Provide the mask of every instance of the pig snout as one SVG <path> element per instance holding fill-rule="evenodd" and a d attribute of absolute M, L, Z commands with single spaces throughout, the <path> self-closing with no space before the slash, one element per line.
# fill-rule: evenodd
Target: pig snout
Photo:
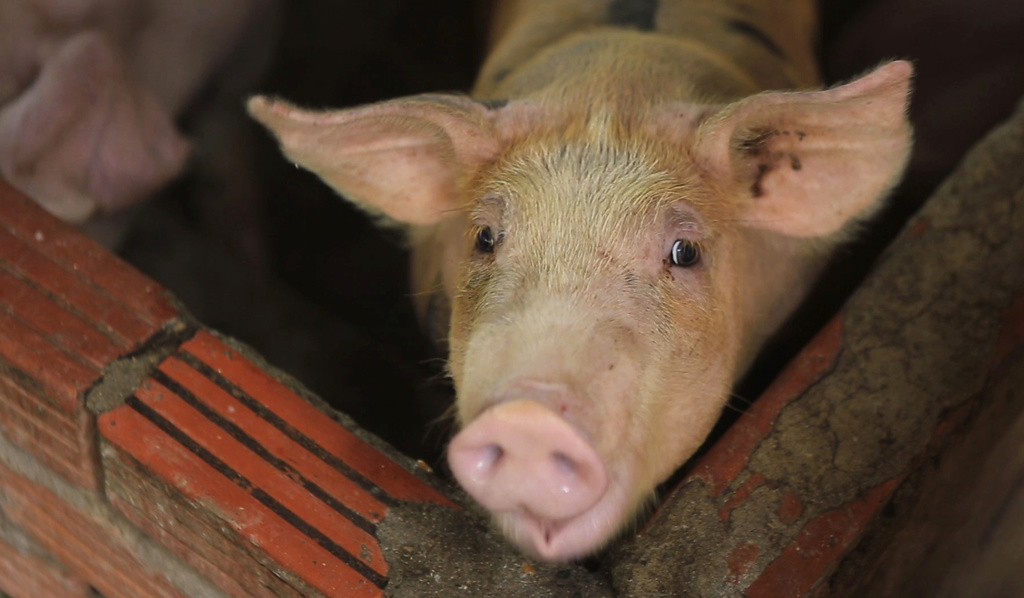
<path fill-rule="evenodd" d="M 475 499 L 493 513 L 514 517 L 517 540 L 524 548 L 542 557 L 557 558 L 565 550 L 560 546 L 566 542 L 558 536 L 570 522 L 585 515 L 605 496 L 609 483 L 608 472 L 600 456 L 569 422 L 541 403 L 531 399 L 518 399 L 498 404 L 483 413 L 454 438 L 448 452 L 449 463 L 456 478 Z"/>

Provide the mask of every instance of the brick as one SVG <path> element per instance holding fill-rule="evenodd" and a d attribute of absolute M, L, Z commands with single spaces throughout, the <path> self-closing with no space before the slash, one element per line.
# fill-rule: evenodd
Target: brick
<path fill-rule="evenodd" d="M 81 393 L 87 389 L 100 374 L 99 370 L 55 346 L 44 336 L 25 323 L 7 314 L 0 312 L 0 357 L 6 365 L 4 374 L 30 391 L 42 400 L 46 400 L 70 413 L 79 406 Z"/>
<path fill-rule="evenodd" d="M 83 278 L 82 273 L 53 261 L 29 242 L 18 238 L 5 229 L 0 228 L 0 265 L 13 275 L 30 282 L 58 303 L 77 314 L 122 344 L 129 345 L 133 339 L 146 338 L 159 329 L 156 325 L 147 322 L 138 315 L 127 309 L 90 280 Z M 106 253 L 102 247 L 93 244 L 90 251 Z M 111 261 L 118 259 L 107 254 Z"/>
<path fill-rule="evenodd" d="M 121 355 L 128 346 L 101 332 L 86 322 L 79 316 L 68 311 L 53 301 L 45 294 L 25 281 L 4 270 L 0 270 L 0 304 L 14 316 L 30 325 L 37 330 L 55 345 L 81 357 L 86 362 L 101 369 Z"/>
<path fill-rule="evenodd" d="M 335 421 L 209 333 L 202 331 L 181 347 L 182 357 L 194 356 L 192 363 L 205 364 L 207 368 L 253 399 L 254 404 L 264 406 L 282 428 L 294 431 L 320 449 L 366 478 L 393 499 L 421 502 L 430 502 L 455 508 L 454 503 L 421 481 L 352 432 L 341 426 Z"/>
<path fill-rule="evenodd" d="M 261 598 L 294 598 L 322 594 L 283 568 L 260 548 L 231 527 L 217 511 L 197 508 L 173 486 L 158 478 L 129 456 L 108 444 L 104 444 L 106 490 L 113 506 L 153 539 L 180 557 L 223 591 L 232 596 L 257 596 Z M 202 470 L 191 479 L 204 475 Z"/>
<path fill-rule="evenodd" d="M 93 453 L 95 422 L 94 416 L 84 410 L 72 416 L 77 422 L 65 421 L 55 417 L 50 421 L 52 413 L 47 414 L 47 407 L 39 403 L 5 379 L 0 378 L 0 395 L 5 399 L 0 402 L 0 432 L 6 438 L 33 454 L 42 462 L 74 484 L 95 489 L 99 478 L 98 462 Z M 66 427 L 71 428 L 67 431 L 56 429 Z"/>
<path fill-rule="evenodd" d="M 345 505 L 368 522 L 375 524 L 382 520 L 387 507 L 385 503 L 346 476 L 341 475 L 328 464 L 311 453 L 272 424 L 258 415 L 203 375 L 177 358 L 169 358 L 160 365 L 159 371 L 168 375 L 168 379 L 181 384 L 183 389 L 204 398 L 213 413 L 259 439 L 268 452 L 280 458 L 287 469 L 295 472 Z"/>
<path fill-rule="evenodd" d="M 0 221 L 11 234 L 29 243 L 34 243 L 38 251 L 56 263 L 60 264 L 91 282 L 153 328 L 159 329 L 169 320 L 179 316 L 162 287 L 129 265 L 103 250 L 88 238 L 50 215 L 5 183 L 0 179 Z"/>
<path fill-rule="evenodd" d="M 133 500 L 131 495 L 114 495 L 150 516 L 170 503 L 202 505 L 193 517 L 204 518 L 214 513 L 221 521 L 211 522 L 210 529 L 224 529 L 217 534 L 226 536 L 226 540 L 216 538 L 187 548 L 205 555 L 210 553 L 211 543 L 217 548 L 230 551 L 230 544 L 235 543 L 239 546 L 229 557 L 243 568 L 236 569 L 236 580 L 249 591 L 258 585 L 267 563 L 275 563 L 270 568 L 291 571 L 322 593 L 335 596 L 377 596 L 383 594 L 370 580 L 356 571 L 348 564 L 308 535 L 296 530 L 288 514 L 273 501 L 262 501 L 258 498 L 273 490 L 237 484 L 225 476 L 219 463 L 211 464 L 188 449 L 129 405 L 101 416 L 101 433 L 121 450 L 129 453 L 152 474 L 174 488 L 175 494 L 165 497 L 150 496 L 148 500 Z M 248 559 L 237 551 L 252 554 L 258 550 L 266 555 L 262 558 Z M 117 467 L 105 456 L 105 464 L 112 468 Z"/>
<path fill-rule="evenodd" d="M 86 582 L 69 572 L 66 567 L 52 559 L 39 554 L 31 554 L 21 550 L 9 543 L 0 534 L 0 593 L 5 593 L 12 598 L 88 598 L 93 595 L 89 586 Z"/>
<path fill-rule="evenodd" d="M 82 412 L 69 414 L 45 402 L 37 400 L 38 395 L 32 395 L 7 377 L 0 377 L 0 390 L 5 400 L 0 403 L 0 409 L 12 419 L 0 418 L 0 426 L 10 427 L 9 434 L 13 434 L 16 428 L 12 423 L 14 417 L 31 423 L 31 427 L 46 431 L 45 441 L 54 443 L 54 448 L 69 452 L 74 452 L 76 444 L 72 441 L 76 431 L 83 423 L 79 419 L 88 415 Z"/>
<path fill-rule="evenodd" d="M 92 519 L 89 515 L 62 500 L 50 490 L 32 482 L 0 464 L 0 485 L 3 489 L 4 508 L 11 522 L 26 532 L 77 576 L 86 581 L 108 598 L 184 598 L 164 576 L 150 569 L 134 555 L 130 548 L 120 543 L 118 535 L 112 528 Z"/>
<path fill-rule="evenodd" d="M 102 453 L 108 497 L 118 510 L 232 595 L 244 592 L 259 595 L 269 587 L 278 595 L 381 596 L 389 573 L 375 533 L 391 506 L 407 500 L 455 507 L 451 501 L 213 335 L 201 330 L 175 354 L 165 359 L 125 405 L 100 416 L 98 425 L 105 444 Z"/>
<path fill-rule="evenodd" d="M 0 432 L 75 483 L 91 488 L 99 488 L 95 419 L 84 406 L 85 393 L 97 383 L 106 367 L 116 360 L 137 350 L 163 330 L 180 327 L 180 318 L 165 290 L 78 232 L 54 218 L 0 180 L 0 417 Z"/>

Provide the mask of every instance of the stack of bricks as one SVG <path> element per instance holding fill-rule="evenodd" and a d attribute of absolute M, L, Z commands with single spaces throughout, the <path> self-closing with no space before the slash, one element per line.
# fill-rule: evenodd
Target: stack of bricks
<path fill-rule="evenodd" d="M 50 216 L 0 181 L 0 590 L 14 597 L 117 596 L 377 596 L 383 593 L 389 571 L 374 532 L 391 506 L 409 500 L 456 506 L 412 471 L 415 466 L 365 435 L 351 431 L 226 341 L 193 323 L 160 286 Z"/>

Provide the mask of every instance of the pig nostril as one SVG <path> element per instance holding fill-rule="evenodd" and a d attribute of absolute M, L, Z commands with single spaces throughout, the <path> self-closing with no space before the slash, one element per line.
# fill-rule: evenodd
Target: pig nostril
<path fill-rule="evenodd" d="M 503 457 L 505 453 L 504 449 L 500 446 L 496 444 L 490 444 L 478 449 L 476 455 L 476 459 L 474 460 L 473 467 L 477 477 L 487 477 L 497 464 Z"/>
<path fill-rule="evenodd" d="M 573 459 L 561 452 L 556 451 L 552 454 L 552 458 L 558 468 L 565 473 L 574 473 L 577 469 L 577 465 Z"/>
<path fill-rule="evenodd" d="M 505 453 L 504 449 L 500 446 L 496 444 L 491 444 L 484 448 L 480 466 L 489 468 L 493 467 L 496 463 L 502 459 Z"/>
<path fill-rule="evenodd" d="M 559 490 L 564 494 L 569 494 L 572 490 L 573 486 L 572 482 L 579 476 L 579 468 L 577 463 L 572 459 L 563 453 L 555 451 L 551 456 L 557 474 L 557 478 L 561 480 L 561 484 L 559 486 Z"/>

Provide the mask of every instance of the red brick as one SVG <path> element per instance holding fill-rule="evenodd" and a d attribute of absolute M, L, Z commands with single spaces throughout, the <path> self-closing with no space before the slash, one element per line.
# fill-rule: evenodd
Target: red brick
<path fill-rule="evenodd" d="M 781 497 L 778 513 L 779 518 L 783 523 L 790 524 L 796 522 L 804 512 L 804 506 L 799 496 L 795 493 L 791 492 L 787 492 Z"/>
<path fill-rule="evenodd" d="M 386 574 L 387 568 L 375 538 L 317 499 L 287 475 L 252 453 L 250 449 L 198 412 L 175 394 L 155 383 L 149 383 L 147 388 L 139 389 L 136 393 L 139 399 L 205 449 L 224 462 L 229 467 L 269 495 L 283 507 L 294 513 L 382 576 Z M 301 450 L 297 446 L 292 450 Z"/>
<path fill-rule="evenodd" d="M 94 419 L 84 407 L 84 393 L 99 380 L 103 369 L 118 358 L 138 349 L 163 329 L 173 325 L 178 315 L 163 289 L 83 235 L 53 217 L 0 181 L 0 416 L 0 429 L 8 438 L 75 483 L 94 488 L 99 487 Z"/>
<path fill-rule="evenodd" d="M 78 577 L 85 580 L 108 598 L 185 598 L 162 575 L 151 570 L 131 552 L 130 548 L 120 543 L 114 530 L 60 499 L 53 492 L 22 477 L 0 464 L 0 486 L 4 487 L 5 511 L 12 523 L 23 529 Z"/>
<path fill-rule="evenodd" d="M 318 445 L 372 481 L 391 496 L 400 500 L 435 503 L 455 508 L 454 503 L 407 471 L 356 435 L 342 426 L 209 333 L 202 331 L 181 347 L 182 351 L 193 355 L 279 416 L 289 425 L 311 439 Z"/>
<path fill-rule="evenodd" d="M 746 502 L 752 492 L 766 482 L 765 477 L 759 473 L 755 473 L 729 498 L 719 512 L 719 516 L 722 521 L 728 521 L 731 515 L 732 510 Z"/>
<path fill-rule="evenodd" d="M 250 592 L 267 584 L 266 570 L 286 570 L 297 576 L 283 592 L 300 591 L 302 583 L 331 596 L 381 595 L 389 571 L 375 535 L 376 525 L 386 519 L 388 506 L 403 500 L 427 501 L 452 506 L 451 501 L 208 332 L 201 331 L 142 384 L 128 404 L 99 417 L 100 433 L 111 446 L 103 451 L 108 495 L 120 511 L 214 580 L 229 571 L 239 586 Z"/>
<path fill-rule="evenodd" d="M 756 561 L 760 554 L 760 548 L 756 543 L 749 542 L 737 546 L 730 554 L 728 560 L 728 565 L 731 575 L 731 582 L 736 583 L 745 575 Z"/>
<path fill-rule="evenodd" d="M 56 405 L 70 413 L 81 405 L 80 393 L 90 387 L 100 374 L 100 370 L 61 350 L 32 328 L 4 312 L 0 312 L 0 362 L 7 362 L 4 375 L 41 399 L 45 397 L 54 401 Z M 39 388 L 33 388 L 37 382 Z"/>
<path fill-rule="evenodd" d="M 159 326 L 144 320 L 109 296 L 104 289 L 95 286 L 91 280 L 82 278 L 81 273 L 69 270 L 40 253 L 32 246 L 0 227 L 0 267 L 23 279 L 30 281 L 70 310 L 81 315 L 122 344 L 129 345 L 136 339 L 146 339 L 158 330 Z M 93 245 L 91 251 L 104 253 L 113 263 L 117 258 L 108 254 L 99 245 Z"/>
<path fill-rule="evenodd" d="M 128 347 L 123 344 L 117 344 L 113 338 L 104 334 L 84 321 L 78 316 L 69 312 L 54 302 L 46 295 L 25 281 L 12 275 L 4 270 L 0 270 L 0 307 L 39 331 L 54 345 L 77 355 L 98 368 L 102 368 L 122 354 Z"/>
<path fill-rule="evenodd" d="M 181 558 L 212 583 L 231 596 L 256 596 L 260 598 L 298 598 L 309 593 L 304 585 L 300 590 L 273 572 L 279 564 L 268 558 L 260 559 L 260 549 L 235 534 L 224 532 L 223 523 L 212 511 L 204 513 L 196 510 L 187 499 L 178 500 L 176 491 L 150 475 L 135 461 L 123 453 L 110 450 L 105 465 L 108 497 L 114 506 L 149 536 Z"/>
<path fill-rule="evenodd" d="M 215 562 L 209 558 L 211 552 L 194 549 L 204 545 L 204 537 L 197 535 L 189 537 L 187 544 L 175 534 L 181 531 L 180 527 L 166 520 L 155 522 L 131 504 L 127 504 L 114 494 L 111 499 L 112 504 L 144 532 L 158 543 L 166 547 L 188 564 L 205 578 L 231 596 L 248 596 L 253 595 L 263 598 L 280 598 L 282 593 L 272 591 L 265 586 L 253 587 L 253 594 L 246 590 L 236 578 L 238 570 L 234 563 L 225 559 Z M 165 518 L 169 516 L 166 509 L 151 509 L 148 514 L 161 513 Z"/>
<path fill-rule="evenodd" d="M 210 380 L 178 359 L 170 358 L 160 365 L 159 369 L 203 399 L 209 406 L 228 421 L 241 427 L 249 434 L 257 438 L 271 452 L 281 458 L 298 472 L 371 522 L 378 523 L 383 520 L 386 506 L 366 490 L 335 470 L 269 423 L 250 410 Z"/>
<path fill-rule="evenodd" d="M 100 417 L 100 431 L 114 446 L 128 454 L 156 477 L 167 482 L 188 501 L 200 508 L 197 518 L 215 514 L 221 519 L 221 526 L 236 531 L 242 540 L 238 549 L 250 552 L 257 548 L 278 563 L 280 568 L 292 571 L 317 589 L 331 596 L 380 596 L 383 592 L 316 542 L 295 530 L 291 523 L 259 501 L 246 489 L 234 483 L 211 465 L 183 446 L 130 406 L 124 406 Z M 140 502 L 133 507 L 150 514 L 161 507 L 163 503 L 175 501 L 175 496 L 162 501 Z M 239 582 L 244 585 L 260 573 L 241 568 L 238 572 Z M 190 546 L 194 550 L 207 552 L 208 545 Z"/>
<path fill-rule="evenodd" d="M 33 454 L 36 458 L 74 484 L 93 489 L 99 489 L 99 477 L 98 466 L 92 454 L 91 442 L 93 426 L 90 415 L 83 413 L 82 418 L 88 418 L 89 422 L 83 423 L 83 430 L 89 432 L 89 438 L 82 438 L 76 442 L 40 425 L 39 421 L 23 414 L 12 401 L 0 401 L 0 432 L 7 439 Z"/>
<path fill-rule="evenodd" d="M 0 179 L 0 221 L 9 232 L 34 246 L 41 254 L 92 281 L 106 293 L 154 327 L 159 328 L 168 320 L 178 316 L 162 287 L 127 264 L 103 250 L 85 236 L 50 215 L 5 183 Z"/>
<path fill-rule="evenodd" d="M 0 592 L 4 592 L 13 598 L 86 598 L 92 595 L 88 584 L 68 571 L 60 564 L 37 555 L 23 554 L 14 547 L 0 539 Z"/>
<path fill-rule="evenodd" d="M 4 399 L 0 404 L 0 409 L 9 409 L 20 417 L 34 422 L 39 427 L 48 431 L 57 442 L 64 445 L 69 450 L 75 446 L 72 440 L 77 429 L 81 424 L 82 413 L 69 413 L 54 406 L 49 402 L 40 401 L 37 395 L 33 395 L 7 377 L 0 376 L 0 394 Z"/>

